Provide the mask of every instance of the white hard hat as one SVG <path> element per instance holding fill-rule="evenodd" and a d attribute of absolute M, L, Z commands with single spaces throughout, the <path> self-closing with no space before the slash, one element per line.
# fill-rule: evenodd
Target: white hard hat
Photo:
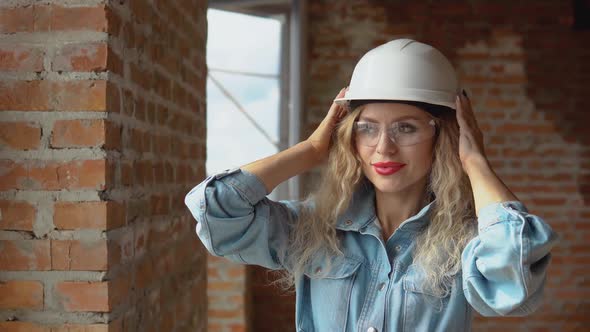
<path fill-rule="evenodd" d="M 455 98 L 460 89 L 456 73 L 451 63 L 440 51 L 429 45 L 410 39 L 395 39 L 368 51 L 355 66 L 348 90 L 343 97 L 333 100 L 338 104 L 348 107 L 351 100 L 391 100 L 416 101 L 445 106 L 455 109 Z"/>

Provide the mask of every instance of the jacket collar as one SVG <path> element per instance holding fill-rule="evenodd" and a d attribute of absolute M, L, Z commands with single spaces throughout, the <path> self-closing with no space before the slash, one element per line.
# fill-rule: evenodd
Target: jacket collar
<path fill-rule="evenodd" d="M 354 231 L 358 231 L 369 224 L 376 219 L 375 200 L 375 192 L 373 186 L 367 179 L 360 184 L 358 189 L 354 193 L 351 201 L 347 209 L 337 218 L 336 228 L 341 230 Z M 429 222 L 429 212 L 435 200 L 433 200 L 425 206 L 416 214 L 412 216 L 400 224 L 399 228 L 411 231 L 418 231 Z"/>

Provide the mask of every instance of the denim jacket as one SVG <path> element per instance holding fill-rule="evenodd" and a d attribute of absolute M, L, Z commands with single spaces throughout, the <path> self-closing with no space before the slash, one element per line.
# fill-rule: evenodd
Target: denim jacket
<path fill-rule="evenodd" d="M 374 192 L 372 188 L 355 191 L 350 207 L 337 220 L 337 231 L 341 233 L 344 256 L 331 260 L 332 267 L 327 274 L 322 270 L 326 259 L 313 259 L 303 278 L 296 283 L 296 331 L 365 331 L 369 332 L 392 331 L 470 331 L 473 309 L 485 316 L 520 316 L 530 314 L 541 305 L 547 267 L 551 258 L 550 250 L 557 240 L 557 234 L 541 218 L 529 213 L 521 202 L 513 201 L 490 204 L 480 209 L 478 220 L 478 235 L 468 242 L 462 253 L 462 270 L 456 275 L 450 294 L 442 298 L 428 292 L 420 286 L 421 275 L 413 267 L 411 254 L 416 236 L 428 221 L 428 213 L 431 203 L 402 223 L 384 243 L 374 207 Z M 255 175 L 238 167 L 209 176 L 186 195 L 185 203 L 196 220 L 196 234 L 210 253 L 243 264 L 255 264 L 271 269 L 284 269 L 286 246 L 289 235 L 289 222 L 296 221 L 300 208 L 299 201 L 286 200 L 274 201 L 269 199 L 263 182 Z"/>

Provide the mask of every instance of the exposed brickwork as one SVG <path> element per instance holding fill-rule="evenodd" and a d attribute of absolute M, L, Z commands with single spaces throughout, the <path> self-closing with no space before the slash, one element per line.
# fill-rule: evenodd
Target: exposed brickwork
<path fill-rule="evenodd" d="M 209 321 L 208 328 L 209 331 L 229 332 L 230 331 L 247 331 L 247 311 L 248 305 L 246 297 L 246 270 L 249 268 L 241 264 L 230 262 L 223 258 L 212 256 L 208 256 L 208 317 Z"/>
<path fill-rule="evenodd" d="M 194 234 L 194 222 L 184 203 L 184 194 L 205 177 L 205 91 L 206 2 L 198 0 L 158 1 L 55 0 L 51 1 L 10 0 L 0 3 L 0 246 L 0 331 L 89 332 L 124 331 L 205 331 L 207 326 L 206 269 L 206 252 Z"/>

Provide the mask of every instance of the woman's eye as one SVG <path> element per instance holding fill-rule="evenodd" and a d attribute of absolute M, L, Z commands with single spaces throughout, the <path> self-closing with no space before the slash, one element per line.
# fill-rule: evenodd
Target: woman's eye
<path fill-rule="evenodd" d="M 359 131 L 363 132 L 364 133 L 372 133 L 376 131 L 377 129 L 376 127 L 369 124 L 359 124 L 357 127 Z"/>
<path fill-rule="evenodd" d="M 374 129 L 376 128 L 366 127 L 362 129 L 362 132 L 367 134 L 371 134 L 377 131 Z"/>
<path fill-rule="evenodd" d="M 398 128 L 399 132 L 404 133 L 410 133 L 415 131 L 417 129 L 414 126 L 406 123 L 403 123 L 396 126 Z"/>

